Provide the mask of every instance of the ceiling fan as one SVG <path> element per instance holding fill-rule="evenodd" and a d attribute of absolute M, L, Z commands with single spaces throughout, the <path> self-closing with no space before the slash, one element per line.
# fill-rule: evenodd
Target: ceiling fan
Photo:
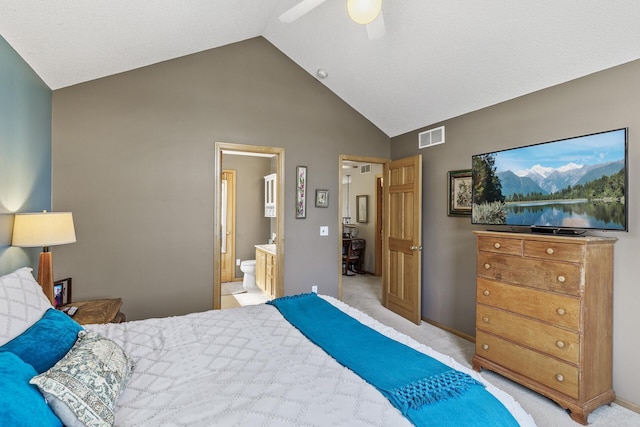
<path fill-rule="evenodd" d="M 347 11 L 352 20 L 359 24 L 366 25 L 367 33 L 369 40 L 374 40 L 382 37 L 385 33 L 385 27 L 384 20 L 381 9 L 382 5 L 382 0 L 347 0 Z M 326 1 L 327 0 L 303 0 L 288 10 L 279 16 L 280 22 L 289 23 L 293 22 Z"/>

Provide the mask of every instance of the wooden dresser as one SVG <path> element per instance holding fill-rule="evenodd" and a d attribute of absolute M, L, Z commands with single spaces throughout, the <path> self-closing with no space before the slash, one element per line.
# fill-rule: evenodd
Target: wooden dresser
<path fill-rule="evenodd" d="M 582 424 L 587 424 L 588 414 L 600 405 L 612 402 L 615 396 L 612 386 L 612 324 L 613 248 L 616 238 L 581 237 L 477 231 L 477 264 L 476 353 L 472 361 L 474 370 L 479 371 L 483 368 L 496 372 L 548 397 L 570 411 L 573 419 Z"/>

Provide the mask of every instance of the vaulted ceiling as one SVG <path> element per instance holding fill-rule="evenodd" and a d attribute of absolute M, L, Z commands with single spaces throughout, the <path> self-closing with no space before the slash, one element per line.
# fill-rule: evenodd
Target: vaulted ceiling
<path fill-rule="evenodd" d="M 364 27 L 351 21 L 346 13 L 346 0 L 327 0 L 292 24 L 282 23 L 277 17 L 296 4 L 299 0 L 106 0 L 76 1 L 0 0 L 0 34 L 25 60 L 51 89 L 57 89 L 262 35 L 314 77 L 320 68 L 329 74 L 321 82 L 388 135 L 393 137 L 453 117 L 640 58 L 640 0 L 382 0 L 386 34 L 381 39 L 369 41 Z"/>

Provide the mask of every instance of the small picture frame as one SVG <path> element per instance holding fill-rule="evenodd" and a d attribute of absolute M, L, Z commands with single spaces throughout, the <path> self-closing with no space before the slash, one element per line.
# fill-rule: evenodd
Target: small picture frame
<path fill-rule="evenodd" d="M 470 168 L 465 170 L 448 171 L 448 216 L 471 216 L 472 206 L 472 177 Z"/>
<path fill-rule="evenodd" d="M 296 166 L 296 219 L 302 219 L 306 218 L 306 197 L 307 175 L 307 166 Z"/>
<path fill-rule="evenodd" d="M 315 207 L 326 208 L 328 208 L 329 204 L 329 190 L 327 189 L 316 189 L 316 192 Z"/>
<path fill-rule="evenodd" d="M 368 195 L 357 195 L 356 198 L 356 219 L 358 223 L 368 223 Z"/>
<path fill-rule="evenodd" d="M 53 289 L 54 293 L 55 305 L 56 308 L 68 304 L 73 300 L 71 300 L 72 290 L 72 278 L 66 278 L 61 280 L 54 282 Z"/>

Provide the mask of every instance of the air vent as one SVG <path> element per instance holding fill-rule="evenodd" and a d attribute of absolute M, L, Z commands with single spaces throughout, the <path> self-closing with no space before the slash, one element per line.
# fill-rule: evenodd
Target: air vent
<path fill-rule="evenodd" d="M 436 128 L 419 133 L 419 149 L 441 144 L 445 142 L 445 126 L 440 127 Z"/>
<path fill-rule="evenodd" d="M 371 171 L 371 164 L 362 164 L 364 165 L 360 165 L 360 173 L 363 174 L 370 173 Z"/>

